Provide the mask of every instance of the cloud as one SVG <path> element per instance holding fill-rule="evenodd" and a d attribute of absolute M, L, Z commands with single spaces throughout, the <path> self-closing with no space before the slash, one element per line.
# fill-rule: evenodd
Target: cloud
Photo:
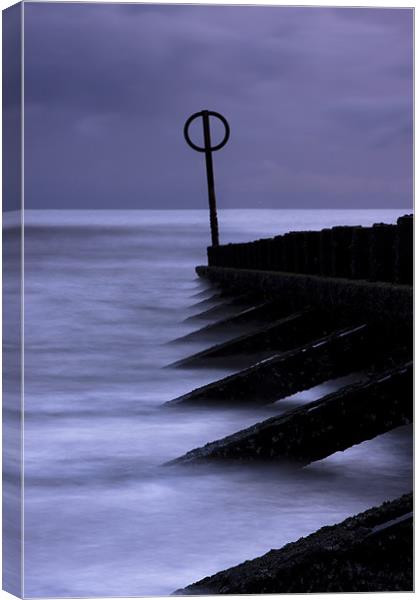
<path fill-rule="evenodd" d="M 224 113 L 231 123 L 232 135 L 229 145 L 214 157 L 221 206 L 289 206 L 288 196 L 294 206 L 365 206 L 367 201 L 360 181 L 368 182 L 370 206 L 391 206 L 411 204 L 412 88 L 412 11 L 408 10 L 156 5 L 56 4 L 25 4 L 25 94 L 27 207 L 205 207 L 203 157 L 189 150 L 182 137 L 183 122 L 189 114 L 206 107 Z M 263 167 L 269 163 L 286 169 L 289 177 L 281 179 Z M 343 189 L 331 194 L 340 180 Z M 402 193 L 394 193 L 397 180 Z M 333 170 L 335 184 L 328 183 Z"/>

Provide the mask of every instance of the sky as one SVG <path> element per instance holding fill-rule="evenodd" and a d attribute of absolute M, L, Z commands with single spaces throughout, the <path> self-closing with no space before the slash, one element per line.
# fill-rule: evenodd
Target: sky
<path fill-rule="evenodd" d="M 213 155 L 218 208 L 409 208 L 412 204 L 412 76 L 412 11 L 408 9 L 305 8 L 291 7 L 73 4 L 25 3 L 25 208 L 207 208 L 207 194 L 204 157 L 187 146 L 183 137 L 183 124 L 190 114 L 205 109 L 221 112 L 232 126 L 229 144 Z M 212 121 L 212 137 L 217 142 L 223 132 Z M 198 126 L 191 130 L 197 143 L 203 138 Z"/>

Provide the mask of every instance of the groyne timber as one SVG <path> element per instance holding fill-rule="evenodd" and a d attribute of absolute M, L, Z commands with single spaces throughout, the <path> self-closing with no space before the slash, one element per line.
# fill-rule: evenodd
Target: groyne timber
<path fill-rule="evenodd" d="M 371 227 L 336 227 L 319 231 L 290 232 L 284 235 L 252 242 L 208 248 L 208 266 L 197 266 L 197 274 L 213 283 L 219 298 L 229 306 L 228 317 L 219 318 L 223 311 L 212 309 L 201 314 L 210 323 L 185 337 L 191 340 L 224 331 L 224 341 L 170 365 L 175 368 L 190 368 L 228 366 L 233 373 L 172 400 L 164 406 L 174 411 L 180 406 L 235 406 L 271 404 L 325 382 L 349 376 L 352 382 L 317 400 L 190 451 L 167 464 L 198 468 L 204 463 L 274 461 L 304 466 L 411 422 L 413 415 L 412 331 L 413 327 L 413 216 L 405 215 L 394 225 L 377 224 Z M 235 593 L 411 590 L 412 586 L 411 566 L 411 497 L 405 497 L 352 518 L 332 528 L 325 528 L 305 539 L 192 585 L 177 593 Z M 373 550 L 386 562 L 387 568 L 368 556 Z M 397 550 L 404 553 L 404 561 L 390 559 Z"/>
<path fill-rule="evenodd" d="M 377 224 L 370 227 L 339 226 L 319 231 L 292 232 L 272 238 L 239 244 L 230 244 L 208 248 L 208 266 L 241 269 L 254 269 L 265 271 L 287 272 L 361 280 L 378 281 L 411 285 L 413 281 L 413 215 L 406 215 L 399 218 L 396 224 Z"/>
<path fill-rule="evenodd" d="M 412 494 L 407 494 L 396 500 L 374 508 L 350 518 L 336 525 L 324 527 L 313 534 L 289 544 L 278 550 L 274 549 L 262 556 L 203 579 L 174 593 L 180 595 L 291 593 L 360 592 L 408 591 L 413 589 L 413 513 Z"/>

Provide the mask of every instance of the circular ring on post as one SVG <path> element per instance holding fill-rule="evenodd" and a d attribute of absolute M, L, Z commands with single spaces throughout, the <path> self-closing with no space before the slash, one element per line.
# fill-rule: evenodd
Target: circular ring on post
<path fill-rule="evenodd" d="M 225 146 L 230 136 L 230 128 L 228 123 L 226 119 L 219 113 L 212 111 L 202 111 L 192 114 L 187 120 L 184 126 L 184 136 L 187 143 L 190 147 L 197 151 L 202 152 L 206 152 L 207 148 L 199 146 L 192 142 L 189 136 L 189 128 L 192 122 L 197 118 L 202 117 L 204 118 L 204 112 L 207 112 L 208 116 L 213 116 L 217 118 L 222 122 L 225 127 L 225 134 L 223 140 L 218 144 L 209 148 L 210 151 L 216 151 L 220 149 Z"/>

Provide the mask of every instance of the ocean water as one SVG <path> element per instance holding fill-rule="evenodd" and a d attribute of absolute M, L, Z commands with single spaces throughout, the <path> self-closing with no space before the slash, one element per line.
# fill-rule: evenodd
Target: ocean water
<path fill-rule="evenodd" d="M 195 276 L 194 266 L 205 263 L 209 232 L 207 211 L 29 211 L 25 213 L 25 286 L 24 315 L 25 334 L 24 539 L 24 580 L 26 597 L 125 596 L 166 595 L 203 577 L 263 553 L 411 489 L 411 427 L 401 428 L 297 471 L 273 466 L 202 467 L 195 469 L 162 467 L 163 463 L 191 449 L 334 390 L 339 382 L 330 382 L 266 408 L 229 410 L 223 408 L 164 410 L 161 404 L 227 373 L 222 370 L 174 370 L 165 366 L 206 346 L 206 341 L 174 344 L 168 343 L 206 324 L 185 319 L 215 304 L 211 285 Z M 293 230 L 319 229 L 337 224 L 365 224 L 395 221 L 402 211 L 351 211 L 234 210 L 219 212 L 221 242 L 245 241 Z M 198 304 L 209 297 L 207 305 Z"/>

